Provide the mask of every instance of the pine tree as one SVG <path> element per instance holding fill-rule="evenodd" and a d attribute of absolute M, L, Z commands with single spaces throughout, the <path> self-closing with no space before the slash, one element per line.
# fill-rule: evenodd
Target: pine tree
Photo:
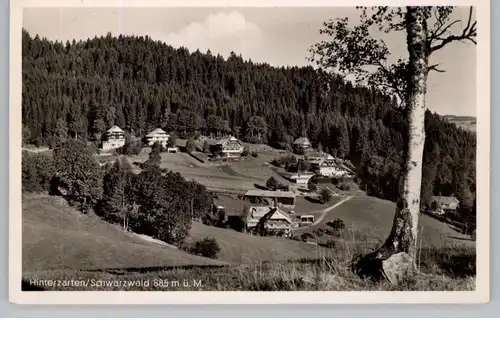
<path fill-rule="evenodd" d="M 343 118 L 342 120 L 338 131 L 337 138 L 336 146 L 337 152 L 337 156 L 341 158 L 345 158 L 350 152 L 350 145 L 348 131 L 347 124 Z"/>

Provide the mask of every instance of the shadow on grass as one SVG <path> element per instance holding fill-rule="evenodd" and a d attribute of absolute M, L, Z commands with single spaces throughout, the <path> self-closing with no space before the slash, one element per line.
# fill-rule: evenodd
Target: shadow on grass
<path fill-rule="evenodd" d="M 228 267 L 230 265 L 182 265 L 180 266 L 163 266 L 141 267 L 119 268 L 92 269 L 83 271 L 90 272 L 104 272 L 109 274 L 118 275 L 122 275 L 130 272 L 143 274 L 144 273 L 164 271 L 181 270 L 192 270 L 196 269 L 203 270 L 210 270 L 220 268 Z"/>
<path fill-rule="evenodd" d="M 309 196 L 306 196 L 305 199 L 306 200 L 309 202 L 317 204 L 324 204 L 317 198 L 313 198 Z"/>
<path fill-rule="evenodd" d="M 451 276 L 456 277 L 462 277 L 460 278 L 471 276 L 476 276 L 476 263 L 475 256 L 472 260 L 472 257 L 468 256 L 457 255 L 449 258 L 451 259 L 444 261 L 438 262 L 439 267 L 446 273 L 447 273 Z"/>
<path fill-rule="evenodd" d="M 271 190 L 266 187 L 258 184 L 254 184 L 254 185 L 257 189 L 269 191 Z"/>
<path fill-rule="evenodd" d="M 450 236 L 446 236 L 451 239 L 462 240 L 474 242 L 475 241 L 471 238 L 464 237 Z"/>

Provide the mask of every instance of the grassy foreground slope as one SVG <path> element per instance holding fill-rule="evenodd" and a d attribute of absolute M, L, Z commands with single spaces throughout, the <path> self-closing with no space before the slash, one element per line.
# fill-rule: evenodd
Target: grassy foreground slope
<path fill-rule="evenodd" d="M 334 290 L 342 291 L 355 290 L 378 290 L 393 291 L 428 290 L 451 291 L 475 289 L 475 253 L 474 242 L 462 241 L 473 244 L 448 246 L 426 250 L 421 259 L 421 274 L 397 287 L 386 282 L 376 283 L 361 279 L 353 274 L 345 263 L 351 258 L 349 250 L 341 246 L 331 250 L 309 244 L 282 239 L 257 237 L 195 223 L 191 232 L 191 241 L 207 237 L 216 237 L 221 248 L 220 261 L 191 255 L 180 250 L 142 239 L 135 235 L 124 233 L 118 228 L 92 216 L 85 216 L 73 210 L 60 198 L 45 196 L 24 196 L 23 204 L 23 290 L 93 290 L 97 291 L 126 290 L 186 291 L 231 290 L 263 291 Z M 62 286 L 58 285 L 40 287 L 29 284 L 32 279 L 45 280 L 97 280 L 105 282 L 99 285 Z M 365 221 L 359 230 L 383 224 L 388 216 L 382 216 L 379 223 L 373 223 L 374 217 Z M 301 258 L 321 258 L 313 261 L 289 261 Z M 370 213 L 370 208 L 365 204 L 365 212 Z M 367 246 L 360 238 L 358 245 Z M 347 222 L 347 212 L 341 210 Z M 355 209 L 360 212 L 359 204 Z M 236 264 L 240 265 L 229 265 L 224 262 Z"/>
<path fill-rule="evenodd" d="M 148 241 L 132 234 L 125 233 L 120 229 L 93 216 L 83 215 L 69 207 L 62 198 L 49 196 L 36 195 L 23 197 L 23 250 L 22 254 L 23 272 L 47 270 L 77 269 L 82 270 L 128 268 L 143 268 L 185 265 L 210 265 L 222 263 L 218 261 L 192 255 L 178 249 Z"/>
<path fill-rule="evenodd" d="M 330 220 L 338 218 L 342 219 L 346 224 L 347 229 L 351 229 L 351 234 L 344 234 L 346 239 L 353 239 L 358 242 L 361 241 L 380 243 L 386 239 L 390 232 L 392 226 L 395 209 L 395 204 L 392 202 L 368 196 L 359 196 L 351 199 L 331 211 L 324 220 Z M 449 225 L 424 214 L 420 214 L 419 221 L 420 233 L 419 246 L 423 248 L 436 248 L 462 246 L 475 248 L 475 242 L 471 240 L 469 236 L 461 234 L 451 229 Z"/>
<path fill-rule="evenodd" d="M 231 230 L 208 226 L 198 223 L 194 223 L 190 233 L 190 241 L 194 241 L 202 239 L 206 237 L 212 237 L 216 238 L 221 250 L 218 257 L 223 261 L 235 264 L 247 264 L 262 261 L 279 261 L 309 259 L 316 259 L 331 256 L 332 250 L 306 243 L 285 239 L 269 237 L 263 237 L 246 234 Z"/>

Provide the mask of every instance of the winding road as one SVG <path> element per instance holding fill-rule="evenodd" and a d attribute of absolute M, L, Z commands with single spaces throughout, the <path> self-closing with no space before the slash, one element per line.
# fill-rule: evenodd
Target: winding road
<path fill-rule="evenodd" d="M 301 229 L 312 227 L 318 224 L 323 221 L 323 220 L 327 214 L 327 213 L 346 202 L 352 198 L 354 197 L 352 196 L 347 196 L 347 197 L 333 205 L 327 208 L 323 209 L 322 213 L 321 214 L 316 220 L 315 222 L 310 225 L 305 227 L 301 227 Z"/>

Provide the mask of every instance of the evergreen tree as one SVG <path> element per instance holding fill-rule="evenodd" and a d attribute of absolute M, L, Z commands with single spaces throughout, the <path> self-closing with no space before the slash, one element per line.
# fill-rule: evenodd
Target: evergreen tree
<path fill-rule="evenodd" d="M 344 119 L 341 120 L 343 120 L 340 124 L 340 126 L 338 130 L 336 146 L 337 152 L 337 156 L 341 158 L 345 158 L 346 156 L 350 154 L 350 145 L 347 125 Z"/>

